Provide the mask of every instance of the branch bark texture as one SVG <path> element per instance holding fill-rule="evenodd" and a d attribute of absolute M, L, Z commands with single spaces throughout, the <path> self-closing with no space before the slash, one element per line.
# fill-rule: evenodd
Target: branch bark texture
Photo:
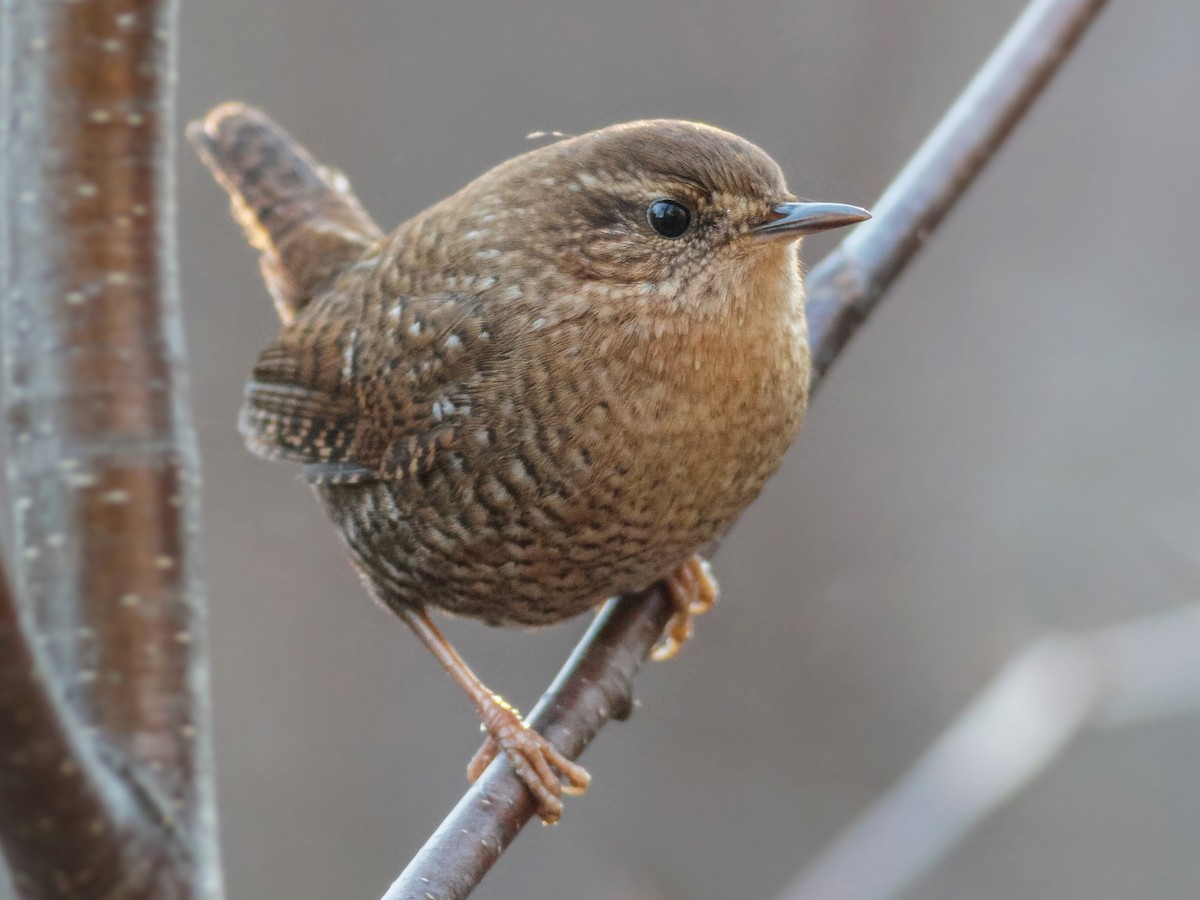
<path fill-rule="evenodd" d="M 674 610 L 662 587 L 656 586 L 644 592 L 611 600 L 605 605 L 562 670 L 529 717 L 530 724 L 569 757 L 576 758 L 609 719 L 626 719 L 632 707 L 632 681 Z M 383 899 L 466 897 L 538 809 L 531 794 L 506 764 L 493 763 L 469 790 Z"/>
<path fill-rule="evenodd" d="M 813 268 L 806 279 L 810 342 L 814 353 L 814 389 L 850 339 L 896 279 L 1001 146 L 1066 59 L 1107 0 L 1032 0 L 988 59 L 872 208 L 873 219 L 854 229 L 835 251 Z"/>
<path fill-rule="evenodd" d="M 989 59 L 876 204 L 872 220 L 857 227 L 838 248 L 812 270 L 806 280 L 815 388 L 852 336 L 1045 87 L 1106 0 L 1033 0 Z M 609 601 L 535 711 L 530 723 L 573 759 L 616 711 L 627 709 L 632 695 L 632 679 L 661 632 L 670 613 L 658 588 Z M 533 805 L 502 757 L 472 787 L 387 892 L 383 900 L 461 900 L 471 892 L 534 813 Z"/>
<path fill-rule="evenodd" d="M 176 279 L 172 172 L 174 0 L 76 0 L 69 2 L 10 0 L 3 5 L 0 160 L 2 201 L 3 339 L 9 482 L 14 503 L 15 575 L 19 609 L 9 593 L 0 598 L 0 751 L 0 840 L 22 897 L 205 898 L 220 895 L 214 820 L 202 595 L 198 566 L 195 444 L 183 397 L 182 334 Z"/>

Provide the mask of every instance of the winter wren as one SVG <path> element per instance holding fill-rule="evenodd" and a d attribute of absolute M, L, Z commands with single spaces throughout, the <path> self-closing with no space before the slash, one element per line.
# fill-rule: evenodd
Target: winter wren
<path fill-rule="evenodd" d="M 472 698 L 490 738 L 468 769 L 473 777 L 502 749 L 536 797 L 544 821 L 559 818 L 562 792 L 583 791 L 588 774 L 532 731 L 475 677 L 427 616 L 429 606 L 499 624 L 537 625 L 575 616 L 610 596 L 664 580 L 679 609 L 655 655 L 667 658 L 690 633 L 690 615 L 710 607 L 716 592 L 703 560 L 776 469 L 802 423 L 809 378 L 809 357 L 797 247 L 800 236 L 866 219 L 866 211 L 847 205 L 797 202 L 773 159 L 745 139 L 705 125 L 664 119 L 618 125 L 544 146 L 505 162 L 385 236 L 358 203 L 343 176 L 318 164 L 261 111 L 226 103 L 188 131 L 193 144 L 233 199 L 234 212 L 254 246 L 283 324 L 280 335 L 260 356 L 246 391 L 239 426 L 251 451 L 301 464 L 372 594 L 412 627 Z"/>

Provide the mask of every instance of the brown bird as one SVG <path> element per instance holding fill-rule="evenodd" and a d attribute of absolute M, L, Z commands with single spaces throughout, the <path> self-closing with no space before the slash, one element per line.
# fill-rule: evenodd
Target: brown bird
<path fill-rule="evenodd" d="M 558 820 L 563 792 L 583 792 L 589 775 L 533 731 L 473 674 L 426 614 L 430 606 L 497 624 L 540 625 L 575 616 L 611 596 L 664 580 L 678 609 L 655 655 L 668 658 L 690 634 L 692 615 L 710 608 L 717 592 L 704 559 L 778 466 L 802 423 L 810 369 L 797 243 L 800 236 L 869 218 L 853 205 L 797 202 L 773 159 L 747 140 L 706 125 L 664 119 L 618 125 L 544 146 L 505 162 L 385 236 L 364 211 L 341 174 L 320 166 L 263 112 L 226 103 L 188 130 L 193 143 L 226 191 L 253 247 L 284 326 L 254 367 L 239 423 L 248 447 L 261 456 L 300 463 L 373 596 L 403 619 L 469 694 L 490 737 L 467 770 L 475 778 L 499 749 L 535 795 L 544 821 Z"/>

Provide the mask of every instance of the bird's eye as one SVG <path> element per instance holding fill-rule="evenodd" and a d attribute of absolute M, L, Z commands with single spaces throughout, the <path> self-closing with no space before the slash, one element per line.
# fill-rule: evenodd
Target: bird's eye
<path fill-rule="evenodd" d="M 647 211 L 647 220 L 653 230 L 661 236 L 667 238 L 677 238 L 683 235 L 689 227 L 691 220 L 691 213 L 686 207 L 672 200 L 666 199 L 659 199 L 650 204 Z"/>

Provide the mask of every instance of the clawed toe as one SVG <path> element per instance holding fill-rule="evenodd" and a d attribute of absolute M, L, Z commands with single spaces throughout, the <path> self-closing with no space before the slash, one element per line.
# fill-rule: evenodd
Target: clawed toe
<path fill-rule="evenodd" d="M 526 727 L 515 710 L 499 696 L 489 691 L 444 637 L 422 607 L 398 609 L 399 614 L 472 699 L 484 728 L 489 736 L 467 766 L 467 777 L 474 783 L 502 749 L 516 773 L 534 795 L 541 818 L 548 824 L 556 822 L 562 814 L 561 794 L 582 794 L 591 780 L 586 770 L 567 758 L 540 735 Z"/>
<path fill-rule="evenodd" d="M 529 789 L 537 802 L 539 815 L 545 824 L 555 824 L 562 815 L 562 794 L 577 795 L 585 793 L 591 778 L 584 768 L 570 760 L 541 735 L 525 726 L 512 708 L 498 704 L 483 720 L 489 736 L 468 765 L 467 776 L 474 782 L 483 772 L 500 751 L 504 752 L 517 775 Z"/>
<path fill-rule="evenodd" d="M 499 751 L 499 747 L 494 739 L 489 734 L 469 762 L 467 768 L 467 778 L 472 785 L 479 778 L 494 759 Z"/>
<path fill-rule="evenodd" d="M 715 604 L 718 596 L 718 586 L 712 575 L 709 563 L 698 556 L 692 556 L 664 581 L 665 586 L 676 610 L 664 629 L 663 637 L 651 651 L 651 658 L 656 661 L 664 661 L 674 657 L 693 634 L 693 617 L 709 612 Z"/>

